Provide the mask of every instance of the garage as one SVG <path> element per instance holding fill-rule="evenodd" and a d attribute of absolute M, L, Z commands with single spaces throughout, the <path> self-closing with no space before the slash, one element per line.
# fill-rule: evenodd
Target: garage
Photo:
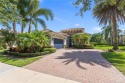
<path fill-rule="evenodd" d="M 54 38 L 54 47 L 58 49 L 65 47 L 64 46 L 63 40 Z"/>

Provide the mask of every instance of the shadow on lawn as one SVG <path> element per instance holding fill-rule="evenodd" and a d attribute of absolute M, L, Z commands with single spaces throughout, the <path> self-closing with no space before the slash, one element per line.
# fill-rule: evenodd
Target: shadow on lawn
<path fill-rule="evenodd" d="M 81 63 L 86 63 L 92 65 L 90 66 L 95 66 L 95 64 L 100 65 L 107 68 L 111 67 L 111 64 L 108 62 L 103 58 L 101 58 L 103 57 L 99 55 L 101 54 L 96 51 L 74 51 L 72 52 L 65 52 L 63 56 L 60 56 L 55 59 L 63 59 L 65 60 L 61 63 L 65 63 L 65 65 L 72 63 L 70 62 L 75 62 L 78 67 L 82 69 L 88 69 L 83 66 L 85 65 Z"/>

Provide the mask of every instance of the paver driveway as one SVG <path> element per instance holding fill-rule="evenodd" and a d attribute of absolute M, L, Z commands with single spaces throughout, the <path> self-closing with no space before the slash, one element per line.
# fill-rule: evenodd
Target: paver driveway
<path fill-rule="evenodd" d="M 44 57 L 44 58 L 37 61 L 31 64 L 26 66 L 25 68 L 26 68 L 40 72 L 44 73 L 61 77 L 77 81 L 84 83 L 125 83 L 125 77 L 113 66 L 106 60 L 100 55 L 99 51 L 95 50 L 72 50 L 58 49 L 57 52 Z"/>

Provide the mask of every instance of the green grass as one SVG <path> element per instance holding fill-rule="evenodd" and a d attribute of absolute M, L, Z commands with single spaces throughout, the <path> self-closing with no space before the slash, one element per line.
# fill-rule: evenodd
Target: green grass
<path fill-rule="evenodd" d="M 112 49 L 113 47 L 114 46 L 102 45 L 97 45 L 93 48 L 97 49 L 104 50 Z M 123 51 L 125 51 L 125 46 L 119 46 L 119 49 Z"/>
<path fill-rule="evenodd" d="M 125 52 L 108 52 L 106 53 L 102 53 L 102 56 L 115 66 L 115 67 L 125 75 Z"/>
<path fill-rule="evenodd" d="M 32 57 L 26 58 L 12 57 L 4 55 L 0 52 L 0 62 L 4 63 L 15 66 L 20 67 L 27 65 L 41 58 L 42 58 L 42 56 Z"/>

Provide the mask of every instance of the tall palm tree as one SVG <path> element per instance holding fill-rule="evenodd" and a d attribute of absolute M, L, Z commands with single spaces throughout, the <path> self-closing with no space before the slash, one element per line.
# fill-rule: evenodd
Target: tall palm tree
<path fill-rule="evenodd" d="M 28 23 L 28 14 L 27 9 L 31 0 L 19 0 L 18 3 L 17 7 L 19 11 L 19 15 L 20 14 L 22 19 L 21 20 L 21 24 L 20 22 L 21 26 L 21 33 L 23 33 L 25 28 Z"/>
<path fill-rule="evenodd" d="M 43 19 L 42 19 L 38 16 L 43 16 L 48 20 L 50 17 L 52 21 L 54 16 L 52 11 L 48 9 L 44 8 L 40 8 L 39 10 L 38 6 L 39 8 L 39 1 L 37 0 L 30 0 L 29 7 L 28 6 L 29 18 L 29 27 L 28 32 L 30 33 L 32 28 L 32 24 L 34 24 L 36 29 L 37 29 L 37 23 L 39 22 L 45 30 L 46 26 L 46 25 Z"/>
<path fill-rule="evenodd" d="M 112 26 L 110 25 L 106 26 L 105 25 L 102 29 L 102 32 L 104 39 L 107 43 L 108 44 L 112 45 Z"/>
<path fill-rule="evenodd" d="M 121 10 L 121 8 L 119 8 L 122 3 L 121 4 L 122 0 L 117 0 L 115 4 L 105 3 L 109 1 L 107 0 L 105 1 L 104 1 L 100 3 L 96 4 L 96 5 L 93 11 L 95 19 L 96 17 L 100 23 L 100 24 L 104 24 L 105 25 L 109 23 L 110 21 L 112 23 L 112 27 L 113 37 L 113 48 L 114 50 L 118 50 L 118 43 L 117 28 L 117 22 L 122 23 L 122 25 L 125 21 L 125 17 L 124 12 L 123 10 L 125 10 L 125 6 L 123 4 L 124 8 L 123 6 Z"/>

